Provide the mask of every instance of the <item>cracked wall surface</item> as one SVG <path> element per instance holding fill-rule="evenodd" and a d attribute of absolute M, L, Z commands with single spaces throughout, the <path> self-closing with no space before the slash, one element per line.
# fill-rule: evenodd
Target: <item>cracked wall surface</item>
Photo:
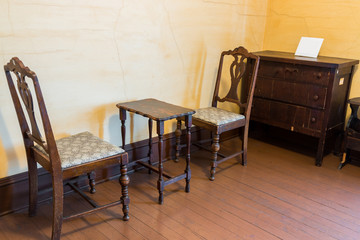
<path fill-rule="evenodd" d="M 38 75 L 56 138 L 83 131 L 88 131 L 117 145 L 121 145 L 120 124 L 116 103 L 150 97 L 191 108 L 209 106 L 214 86 L 215 76 L 221 51 L 232 49 L 240 45 L 246 46 L 251 51 L 262 50 L 266 20 L 267 0 L 157 0 L 149 1 L 141 0 L 123 1 L 119 0 L 99 1 L 77 0 L 5 0 L 0 2 L 0 7 L 3 11 L 0 17 L 0 54 L 3 66 L 14 56 L 17 56 Z M 0 178 L 22 172 L 27 169 L 20 131 L 4 74 L 0 82 Z M 147 119 L 129 116 L 127 124 L 127 143 L 141 140 L 147 138 Z M 174 131 L 174 121 L 166 124 L 166 132 Z"/>

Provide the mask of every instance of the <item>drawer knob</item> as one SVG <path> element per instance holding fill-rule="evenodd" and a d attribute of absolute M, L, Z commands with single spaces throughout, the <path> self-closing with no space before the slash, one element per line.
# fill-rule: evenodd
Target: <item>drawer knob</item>
<path fill-rule="evenodd" d="M 319 96 L 318 95 L 314 95 L 313 98 L 316 102 L 319 98 Z"/>
<path fill-rule="evenodd" d="M 315 123 L 316 122 L 316 118 L 314 117 L 312 117 L 311 120 L 312 123 Z"/>
<path fill-rule="evenodd" d="M 275 76 L 282 73 L 282 68 L 276 68 L 274 73 L 275 75 Z"/>
<path fill-rule="evenodd" d="M 314 77 L 318 78 L 316 79 L 321 79 L 322 75 L 321 73 L 312 73 L 314 74 Z"/>

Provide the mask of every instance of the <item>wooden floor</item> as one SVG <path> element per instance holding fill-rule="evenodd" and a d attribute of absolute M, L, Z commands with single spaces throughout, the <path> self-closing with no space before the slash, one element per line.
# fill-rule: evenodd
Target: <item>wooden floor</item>
<path fill-rule="evenodd" d="M 65 222 L 63 226 L 62 239 L 157 239 L 262 239 L 266 240 L 277 239 L 342 239 L 360 239 L 360 168 L 352 165 L 347 165 L 341 170 L 336 170 L 340 159 L 332 155 L 325 156 L 323 167 L 314 167 L 314 156 L 305 155 L 256 140 L 249 139 L 248 166 L 243 168 L 236 158 L 220 165 L 214 183 L 207 180 L 210 153 L 202 151 L 192 153 L 192 167 L 191 193 L 185 193 L 183 181 L 166 187 L 164 205 L 157 205 L 156 174 L 149 175 L 145 169 L 132 174 L 129 191 L 131 200 L 129 222 L 119 221 L 122 212 L 119 206 L 78 219 Z M 51 202 L 40 205 L 37 217 L 28 218 L 26 211 L 0 217 L 0 239 L 49 239 L 51 232 Z M 100 203 L 119 198 L 120 187 L 117 181 L 113 180 L 97 186 L 96 198 Z M 66 214 L 87 207 L 76 195 L 70 194 L 65 202 Z M 170 161 L 165 164 L 165 168 L 171 172 L 183 172 L 184 164 Z M 237 147 L 240 141 L 233 139 L 222 144 L 222 150 L 228 151 Z"/>

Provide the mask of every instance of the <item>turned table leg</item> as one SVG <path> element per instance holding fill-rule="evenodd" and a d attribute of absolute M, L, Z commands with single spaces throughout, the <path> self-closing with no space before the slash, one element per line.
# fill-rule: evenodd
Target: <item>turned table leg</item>
<path fill-rule="evenodd" d="M 187 146 L 186 163 L 186 167 L 185 171 L 186 175 L 186 184 L 185 191 L 188 192 L 190 191 L 190 182 L 191 176 L 190 161 L 191 135 L 192 116 L 190 115 L 189 115 L 185 117 L 186 132 Z"/>
<path fill-rule="evenodd" d="M 162 204 L 163 204 L 163 194 L 164 188 L 163 169 L 163 162 L 162 164 L 163 156 L 163 140 L 164 126 L 164 122 L 162 121 L 157 121 L 157 125 L 158 143 L 159 161 L 159 167 L 158 165 L 159 171 L 159 175 L 158 182 L 157 186 L 159 191 L 159 203 Z"/>

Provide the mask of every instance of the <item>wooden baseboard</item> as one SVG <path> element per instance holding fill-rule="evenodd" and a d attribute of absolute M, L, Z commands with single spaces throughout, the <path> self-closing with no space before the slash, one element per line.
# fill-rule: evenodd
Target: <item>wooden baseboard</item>
<path fill-rule="evenodd" d="M 28 171 L 0 179 L 0 216 L 22 210 L 28 207 Z M 128 152 L 130 161 L 128 168 L 129 173 L 134 171 L 135 164 L 134 159 L 138 159 L 145 158 L 148 153 L 148 140 L 143 140 L 138 142 L 132 143 L 125 146 L 125 150 Z M 39 203 L 51 200 L 52 194 L 52 184 L 51 175 L 43 168 L 38 168 L 39 190 L 38 197 Z M 163 143 L 164 141 L 164 157 L 166 161 L 175 157 L 175 135 L 174 133 L 164 134 Z M 97 183 L 118 177 L 120 174 L 120 170 L 119 166 L 114 166 L 106 169 L 102 169 L 96 172 L 96 181 Z M 210 136 L 209 133 L 194 126 L 191 131 L 192 133 L 192 141 L 208 138 Z M 153 159 L 158 159 L 158 151 L 157 147 L 158 139 L 156 136 L 152 141 Z M 87 176 L 77 178 L 77 182 L 79 186 L 87 186 Z M 221 136 L 221 140 L 229 139 L 230 138 L 237 134 L 237 131 L 231 131 Z M 66 194 L 72 191 L 69 187 L 64 187 L 64 193 Z M 185 141 L 185 137 L 183 133 L 183 137 L 182 141 Z"/>

